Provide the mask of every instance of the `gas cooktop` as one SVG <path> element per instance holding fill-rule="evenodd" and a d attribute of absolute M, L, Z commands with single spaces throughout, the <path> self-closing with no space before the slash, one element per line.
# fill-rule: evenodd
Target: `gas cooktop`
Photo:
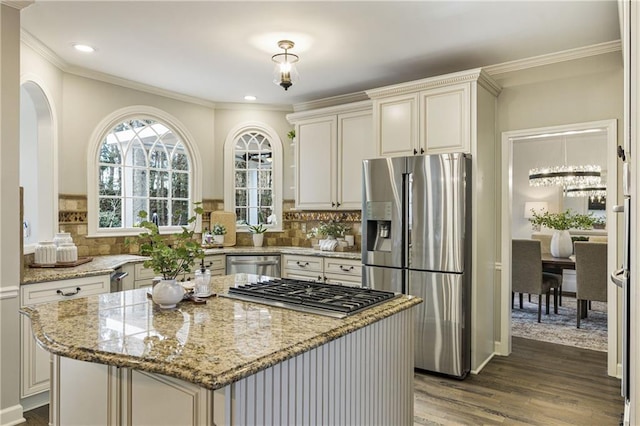
<path fill-rule="evenodd" d="M 276 279 L 272 280 L 248 284 L 230 288 L 225 296 L 231 298 L 261 303 L 273 306 L 281 307 L 340 318 L 354 314 L 399 296 L 395 293 L 365 288 L 327 284 L 311 281 L 288 279 Z"/>

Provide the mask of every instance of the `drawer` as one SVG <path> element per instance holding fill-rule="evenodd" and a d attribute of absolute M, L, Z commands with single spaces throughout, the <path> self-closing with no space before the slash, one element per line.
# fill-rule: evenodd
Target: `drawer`
<path fill-rule="evenodd" d="M 326 273 L 325 276 L 325 283 L 329 284 L 340 285 L 344 285 L 358 287 L 362 286 L 361 276 L 350 275 L 344 274 L 338 274 Z"/>
<path fill-rule="evenodd" d="M 333 273 L 338 274 L 344 274 L 354 276 L 361 277 L 362 273 L 362 266 L 361 261 L 357 260 L 348 259 L 332 258 L 324 258 L 324 270 L 325 274 Z"/>
<path fill-rule="evenodd" d="M 136 263 L 135 266 L 135 280 L 151 279 L 154 278 L 156 274 L 155 274 L 153 270 L 149 268 L 145 268 L 142 263 Z"/>
<path fill-rule="evenodd" d="M 21 286 L 21 303 L 23 306 L 35 304 L 83 297 L 110 292 L 110 275 L 103 275 L 64 280 L 44 282 L 25 285 Z"/>
<path fill-rule="evenodd" d="M 153 281 L 153 279 L 146 279 L 144 280 L 136 280 L 134 283 L 134 289 L 144 288 L 148 287 L 152 287 Z"/>
<path fill-rule="evenodd" d="M 205 268 L 210 269 L 213 274 L 213 270 L 221 269 L 224 270 L 226 266 L 225 261 L 225 255 L 215 255 L 211 256 L 205 256 L 204 261 Z M 197 261 L 195 270 L 200 267 L 200 263 Z"/>
<path fill-rule="evenodd" d="M 323 268 L 323 260 L 321 257 L 288 255 L 282 255 L 282 269 L 292 271 L 312 271 L 317 272 L 322 276 Z"/>
<path fill-rule="evenodd" d="M 307 271 L 294 271 L 286 269 L 282 271 L 282 278 L 286 278 L 309 281 L 323 282 L 323 277 L 321 272 Z"/>

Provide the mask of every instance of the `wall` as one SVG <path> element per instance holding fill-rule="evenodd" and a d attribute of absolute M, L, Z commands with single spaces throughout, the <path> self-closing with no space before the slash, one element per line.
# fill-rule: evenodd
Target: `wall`
<path fill-rule="evenodd" d="M 496 76 L 496 80 L 503 86 L 498 102 L 497 135 L 499 139 L 502 132 L 565 124 L 612 119 L 618 119 L 618 142 L 622 143 L 623 101 L 623 71 L 622 56 L 619 51 L 607 54 L 524 70 Z M 503 314 L 498 308 L 494 312 L 496 329 L 494 330 L 497 341 L 500 335 L 499 329 Z M 500 307 L 501 282 L 500 275 L 496 274 L 496 306 Z M 500 224 L 502 220 L 499 209 L 496 218 L 498 240 L 502 241 Z M 496 182 L 496 190 L 499 194 L 507 176 L 500 175 Z M 502 164 L 500 143 L 498 138 L 496 153 L 496 164 Z M 498 244 L 496 248 L 500 251 L 502 245 Z M 501 260 L 501 252 L 495 257 Z"/>

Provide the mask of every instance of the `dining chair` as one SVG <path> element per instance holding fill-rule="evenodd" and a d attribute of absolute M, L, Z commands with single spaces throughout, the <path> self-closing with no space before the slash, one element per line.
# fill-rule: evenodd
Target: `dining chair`
<path fill-rule="evenodd" d="M 607 243 L 599 242 L 582 242 L 576 241 L 574 244 L 576 268 L 576 297 L 577 305 L 576 324 L 579 329 L 581 320 L 587 317 L 587 302 L 594 301 L 607 302 Z"/>
<path fill-rule="evenodd" d="M 511 267 L 512 275 L 512 309 L 513 309 L 515 293 L 519 293 L 520 310 L 523 306 L 523 293 L 538 294 L 538 314 L 537 321 L 541 323 L 542 294 L 546 295 L 546 314 L 549 314 L 550 290 L 555 288 L 554 297 L 554 311 L 557 311 L 557 291 L 561 286 L 563 276 L 556 274 L 542 272 L 541 245 L 539 240 L 514 239 L 512 242 L 512 263 Z"/>
<path fill-rule="evenodd" d="M 551 256 L 550 246 L 551 244 L 552 234 L 538 233 L 534 233 L 531 235 L 531 239 L 538 240 L 541 242 L 541 254 Z M 554 269 L 543 268 L 543 273 L 549 273 L 558 275 L 562 276 L 563 274 L 562 269 L 552 268 Z M 557 304 L 562 307 L 562 282 L 560 285 L 555 291 L 554 296 L 556 291 L 558 299 Z M 529 298 L 530 301 L 530 295 Z"/>

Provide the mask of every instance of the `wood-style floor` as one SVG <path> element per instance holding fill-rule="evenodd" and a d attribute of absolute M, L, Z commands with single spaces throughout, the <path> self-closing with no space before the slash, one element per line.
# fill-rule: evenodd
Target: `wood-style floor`
<path fill-rule="evenodd" d="M 602 426 L 619 424 L 623 410 L 623 401 L 620 395 L 620 381 L 606 375 L 606 353 L 513 337 L 513 351 L 510 357 L 496 357 L 477 375 L 471 375 L 463 381 L 430 375 L 415 374 L 415 390 L 414 425 L 495 425 L 499 424 L 518 425 L 595 425 Z M 28 426 L 46 426 L 48 422 L 48 406 L 24 413 Z"/>
<path fill-rule="evenodd" d="M 495 425 L 499 424 L 520 425 L 619 425 L 623 411 L 623 399 L 620 395 L 620 380 L 606 376 L 607 353 L 513 337 L 512 355 L 508 357 L 496 357 L 477 375 L 471 375 L 463 381 L 422 374 L 415 376 L 414 425 L 449 425 L 453 424 L 476 425 Z"/>

